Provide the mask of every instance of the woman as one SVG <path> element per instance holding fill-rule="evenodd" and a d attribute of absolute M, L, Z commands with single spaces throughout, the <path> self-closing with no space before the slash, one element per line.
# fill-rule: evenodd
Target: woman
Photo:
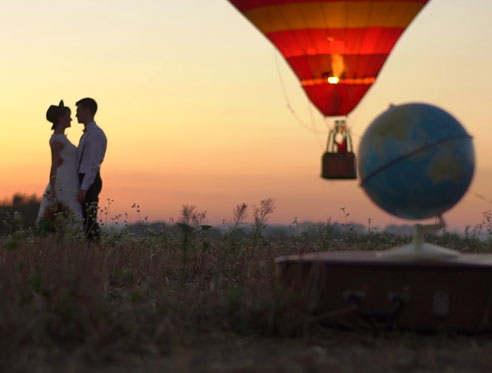
<path fill-rule="evenodd" d="M 51 150 L 51 165 L 49 177 L 49 183 L 43 195 L 37 220 L 38 222 L 48 213 L 48 209 L 56 203 L 60 203 L 69 210 L 69 216 L 75 225 L 81 229 L 83 220 L 81 207 L 77 200 L 77 195 L 79 187 L 77 168 L 77 147 L 72 144 L 67 138 L 65 134 L 65 129 L 71 127 L 71 112 L 69 108 L 65 106 L 62 99 L 57 107 L 55 104 L 50 106 L 46 114 L 46 119 L 53 124 L 51 128 L 53 132 L 49 142 Z"/>

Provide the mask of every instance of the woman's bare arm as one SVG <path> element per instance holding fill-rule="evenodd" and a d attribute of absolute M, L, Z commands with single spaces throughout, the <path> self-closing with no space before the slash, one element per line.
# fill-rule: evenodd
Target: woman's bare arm
<path fill-rule="evenodd" d="M 50 194 L 49 198 L 54 199 L 56 198 L 55 188 L 57 168 L 62 165 L 63 161 L 61 157 L 61 151 L 63 147 L 62 143 L 58 141 L 53 141 L 50 143 L 51 153 L 51 160 L 50 177 L 49 181 L 50 187 Z"/>

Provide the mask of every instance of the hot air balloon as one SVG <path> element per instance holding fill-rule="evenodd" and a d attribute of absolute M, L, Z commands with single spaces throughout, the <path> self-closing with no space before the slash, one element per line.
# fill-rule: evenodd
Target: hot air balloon
<path fill-rule="evenodd" d="M 302 87 L 313 105 L 327 118 L 338 117 L 329 133 L 326 152 L 322 156 L 322 177 L 329 179 L 356 179 L 356 161 L 349 130 L 346 124 L 346 118 L 357 105 L 375 81 L 388 56 L 401 35 L 429 0 L 229 0 L 245 17 L 265 35 L 284 57 L 300 81 Z"/>

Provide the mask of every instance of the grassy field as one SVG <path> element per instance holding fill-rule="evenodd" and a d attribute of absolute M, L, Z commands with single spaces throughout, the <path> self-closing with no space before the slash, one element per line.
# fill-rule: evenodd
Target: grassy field
<path fill-rule="evenodd" d="M 492 367 L 492 341 L 489 335 L 476 336 L 439 333 L 425 335 L 395 330 L 337 330 L 324 327 L 292 300 L 295 295 L 287 293 L 277 279 L 274 261 L 277 256 L 327 250 L 381 250 L 409 241 L 409 237 L 403 237 L 369 229 L 365 232 L 353 231 L 349 224 L 337 225 L 328 222 L 300 229 L 293 224 L 289 234 L 266 236 L 267 217 L 274 211 L 273 203 L 267 200 L 251 210 L 252 223 L 247 225 L 247 206 L 236 205 L 231 221 L 221 230 L 203 224 L 207 215 L 190 206 L 184 206 L 182 215 L 176 223 L 154 227 L 144 221 L 136 231 L 126 228 L 104 235 L 100 246 L 88 247 L 80 237 L 68 230 L 44 235 L 12 225 L 0 239 L 0 370 L 45 372 L 54 370 L 68 372 L 177 371 L 230 372 L 276 371 L 295 372 L 325 371 L 346 372 L 422 372 L 437 371 L 453 372 L 490 371 Z M 451 248 L 471 252 L 492 252 L 490 240 L 478 238 L 480 233 L 487 233 L 489 221 L 484 213 L 484 224 L 467 231 L 465 237 L 447 232 L 427 238 L 432 242 Z"/>

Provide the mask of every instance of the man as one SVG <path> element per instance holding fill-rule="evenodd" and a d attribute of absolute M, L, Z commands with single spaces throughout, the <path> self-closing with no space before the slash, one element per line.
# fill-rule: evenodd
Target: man
<path fill-rule="evenodd" d="M 84 132 L 80 140 L 78 148 L 78 168 L 80 188 L 78 194 L 78 200 L 82 207 L 85 233 L 87 238 L 90 242 L 99 242 L 100 237 L 99 228 L 97 221 L 97 217 L 99 194 L 102 188 L 102 180 L 100 174 L 100 168 L 104 158 L 107 146 L 107 140 L 105 135 L 101 128 L 95 123 L 94 118 L 97 111 L 97 104 L 95 100 L 91 98 L 84 98 L 75 103 L 77 107 L 76 115 L 78 122 L 84 124 Z"/>

